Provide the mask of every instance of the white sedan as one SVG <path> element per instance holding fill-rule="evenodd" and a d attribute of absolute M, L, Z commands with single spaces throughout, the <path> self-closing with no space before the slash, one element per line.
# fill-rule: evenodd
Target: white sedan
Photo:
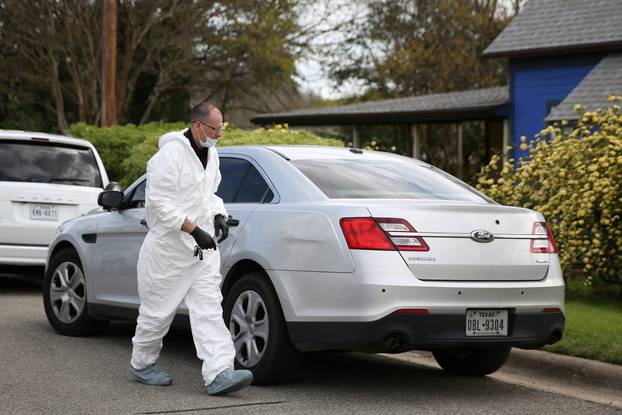
<path fill-rule="evenodd" d="M 502 206 L 452 176 L 425 163 L 399 155 L 357 149 L 301 146 L 245 146 L 219 148 L 223 180 L 218 191 L 232 217 L 230 235 L 219 247 L 222 260 L 224 318 L 231 331 L 237 353 L 235 365 L 252 370 L 257 383 L 269 383 L 293 371 L 303 351 L 348 350 L 375 352 L 401 352 L 414 349 L 431 350 L 441 366 L 448 372 L 479 376 L 494 372 L 504 364 L 511 347 L 536 348 L 561 340 L 564 326 L 564 284 L 555 241 L 541 214 L 524 208 Z M 144 176 L 123 192 L 106 191 L 99 197 L 103 210 L 66 222 L 60 227 L 50 249 L 44 289 L 45 310 L 52 326 L 61 334 L 82 335 L 98 329 L 111 319 L 136 319 L 139 303 L 136 278 L 137 254 L 147 230 L 144 220 Z M 188 326 L 187 308 L 182 304 L 174 324 Z"/>

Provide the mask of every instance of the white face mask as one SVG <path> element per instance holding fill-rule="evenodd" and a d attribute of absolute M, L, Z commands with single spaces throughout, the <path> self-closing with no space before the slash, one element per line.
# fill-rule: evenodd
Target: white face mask
<path fill-rule="evenodd" d="M 205 148 L 209 148 L 216 145 L 218 141 L 219 140 L 207 137 L 205 140 L 201 140 L 201 146 Z"/>
<path fill-rule="evenodd" d="M 218 140 L 210 137 L 206 134 L 204 130 L 202 124 L 201 126 L 201 130 L 204 134 L 205 138 L 204 138 L 200 140 L 202 148 L 209 148 L 214 146 L 217 144 Z"/>

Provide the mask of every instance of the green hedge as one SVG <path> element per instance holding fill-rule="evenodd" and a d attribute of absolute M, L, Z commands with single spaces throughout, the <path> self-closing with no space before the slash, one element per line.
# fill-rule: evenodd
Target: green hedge
<path fill-rule="evenodd" d="M 156 122 L 138 126 L 132 124 L 102 128 L 80 123 L 71 125 L 70 131 L 73 136 L 83 138 L 91 142 L 97 149 L 102 158 L 111 181 L 118 181 L 124 189 L 145 172 L 146 164 L 149 159 L 158 149 L 158 143 L 160 136 L 167 132 L 180 130 L 188 126 L 183 123 L 171 123 Z M 270 129 L 258 129 L 251 131 L 228 127 L 220 141 L 219 147 L 235 145 L 278 145 L 287 144 L 336 146 L 343 147 L 344 143 L 340 140 L 323 138 L 306 131 L 288 129 L 287 126 L 277 125 Z"/>

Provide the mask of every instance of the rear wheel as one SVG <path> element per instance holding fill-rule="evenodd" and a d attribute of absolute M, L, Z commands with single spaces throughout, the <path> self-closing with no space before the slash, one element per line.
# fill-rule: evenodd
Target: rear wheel
<path fill-rule="evenodd" d="M 434 357 L 438 363 L 446 372 L 454 374 L 470 376 L 484 376 L 493 373 L 502 367 L 509 355 L 511 348 L 510 346 L 497 346 L 493 347 L 451 349 L 440 349 L 433 352 Z"/>
<path fill-rule="evenodd" d="M 276 293 L 264 274 L 259 272 L 245 274 L 233 286 L 225 298 L 224 307 L 225 321 L 230 330 L 236 351 L 235 362 L 236 368 L 252 370 L 254 377 L 254 384 L 267 384 L 282 381 L 288 378 L 300 364 L 302 355 L 290 342 L 285 320 Z"/>
<path fill-rule="evenodd" d="M 72 249 L 67 248 L 62 250 L 53 256 L 44 279 L 43 291 L 44 307 L 48 320 L 54 329 L 60 334 L 72 336 L 81 336 L 94 333 L 106 326 L 107 322 L 96 320 L 89 316 L 87 310 L 87 294 L 86 281 L 80 260 L 76 252 Z"/>

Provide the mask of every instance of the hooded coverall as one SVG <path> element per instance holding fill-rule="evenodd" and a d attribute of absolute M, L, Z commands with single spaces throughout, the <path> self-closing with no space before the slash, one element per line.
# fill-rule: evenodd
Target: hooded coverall
<path fill-rule="evenodd" d="M 147 180 L 145 198 L 145 217 L 149 230 L 140 250 L 137 268 L 138 290 L 141 302 L 133 344 L 131 364 L 135 369 L 141 370 L 157 361 L 162 345 L 162 340 L 167 332 L 181 302 L 184 301 L 188 308 L 192 333 L 198 357 L 203 360 L 202 373 L 206 385 L 210 384 L 219 373 L 227 368 L 233 368 L 234 348 L 230 333 L 225 325 L 222 317 L 221 294 L 220 254 L 219 250 L 204 250 L 203 261 L 193 255 L 195 242 L 192 236 L 180 229 L 185 217 L 214 236 L 214 216 L 218 214 L 228 217 L 223 202 L 215 193 L 221 180 L 218 155 L 215 147 L 209 148 L 208 161 L 205 169 L 182 131 L 164 134 L 160 139 L 158 152 L 147 162 Z"/>

